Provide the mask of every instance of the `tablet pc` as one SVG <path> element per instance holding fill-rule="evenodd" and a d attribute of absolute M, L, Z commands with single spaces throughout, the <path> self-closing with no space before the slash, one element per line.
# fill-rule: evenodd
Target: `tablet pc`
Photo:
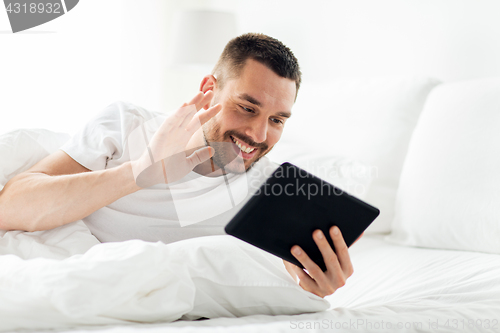
<path fill-rule="evenodd" d="M 373 221 L 381 212 L 376 208 L 300 168 L 290 163 L 283 163 L 267 180 L 225 227 L 227 233 L 297 265 L 303 268 L 301 264 L 290 252 L 292 245 L 299 245 L 316 264 L 325 272 L 326 268 L 321 253 L 312 237 L 313 230 L 321 229 L 329 243 L 334 248 L 329 229 L 336 224 L 341 231 L 347 246 L 351 245 Z"/>

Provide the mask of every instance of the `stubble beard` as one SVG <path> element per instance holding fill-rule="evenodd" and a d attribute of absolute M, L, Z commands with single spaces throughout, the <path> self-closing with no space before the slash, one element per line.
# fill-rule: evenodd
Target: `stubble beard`
<path fill-rule="evenodd" d="M 251 145 L 256 147 L 263 152 L 251 160 L 245 160 L 234 151 L 231 136 L 234 136 L 241 139 L 247 139 L 246 141 L 253 144 L 252 140 L 241 134 L 235 131 L 226 131 L 225 133 L 221 133 L 220 125 L 214 117 L 203 125 L 203 132 L 205 144 L 214 148 L 215 152 L 211 159 L 217 167 L 221 168 L 224 172 L 240 174 L 249 171 L 253 166 L 257 162 L 270 151 L 267 144 L 263 143 L 257 143 Z"/>

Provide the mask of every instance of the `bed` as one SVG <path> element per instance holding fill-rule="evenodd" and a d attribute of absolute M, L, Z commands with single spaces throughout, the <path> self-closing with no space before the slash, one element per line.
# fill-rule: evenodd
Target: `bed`
<path fill-rule="evenodd" d="M 499 330 L 500 298 L 500 259 L 499 255 L 460 251 L 425 249 L 395 245 L 384 241 L 383 236 L 371 235 L 363 238 L 350 249 L 355 272 L 346 285 L 327 298 L 330 304 L 325 310 L 314 313 L 287 315 L 270 315 L 256 314 L 240 317 L 223 317 L 201 320 L 180 320 L 151 323 L 142 317 L 143 323 L 134 322 L 131 315 L 145 309 L 158 315 L 158 308 L 152 309 L 146 304 L 139 304 L 132 310 L 119 305 L 128 316 L 129 320 L 101 316 L 91 310 L 113 304 L 112 295 L 92 309 L 66 300 L 67 311 L 44 308 L 36 308 L 41 304 L 38 297 L 32 297 L 38 292 L 31 290 L 31 296 L 17 294 L 18 303 L 6 296 L 7 268 L 19 267 L 4 255 L 0 261 L 3 267 L 2 280 L 2 320 L 0 324 L 2 331 L 23 328 L 32 330 L 44 328 L 58 328 L 63 331 L 113 332 L 118 331 L 168 331 L 246 332 L 330 331 L 355 332 L 361 331 L 454 332 L 484 332 Z M 38 272 L 37 278 L 52 287 L 65 288 L 65 292 L 81 297 L 86 293 L 92 292 L 91 283 L 101 283 L 109 287 L 109 281 L 117 277 L 109 272 L 100 269 L 85 277 L 94 278 L 93 282 L 69 276 L 82 273 L 68 262 L 65 272 L 68 276 L 49 277 L 58 281 L 56 285 L 40 269 L 39 265 L 32 264 L 30 268 Z M 92 240 L 80 222 L 58 231 L 61 237 L 69 241 L 60 247 L 71 248 L 70 243 L 80 246 L 73 247 L 75 252 L 84 252 L 84 246 L 92 246 Z M 19 239 L 19 232 L 10 232 L 2 237 L 2 252 L 9 251 L 28 258 L 30 254 L 18 252 L 17 245 L 21 243 L 37 242 L 40 247 L 43 242 L 43 233 L 30 235 L 30 239 Z M 122 254 L 121 263 L 134 262 L 133 256 L 137 251 L 133 244 L 127 244 L 120 249 L 129 249 L 129 257 Z M 62 257 L 57 246 L 48 243 L 44 256 Z M 137 278 L 131 271 L 148 266 L 143 265 L 121 266 L 119 274 L 127 274 Z M 79 289 L 81 293 L 75 293 L 69 280 Z M 122 288 L 122 284 L 115 281 L 115 288 Z M 240 296 L 249 297 L 248 292 L 240 292 Z M 47 296 L 50 290 L 46 289 L 40 294 Z M 174 307 L 179 309 L 181 297 Z M 44 286 L 32 281 L 39 289 Z M 134 300 L 140 302 L 141 297 L 136 295 Z M 50 265 L 50 258 L 42 265 Z M 53 231 L 51 239 L 57 238 Z M 156 272 L 150 263 L 149 269 Z M 24 285 L 25 290 L 33 287 Z M 11 278 L 17 276 L 11 272 Z"/>
<path fill-rule="evenodd" d="M 278 258 L 229 236 L 200 237 L 170 244 L 144 242 L 139 240 L 100 244 L 81 220 L 53 230 L 36 232 L 0 231 L 0 331 L 54 329 L 71 332 L 159 331 L 232 332 L 338 331 L 347 332 L 397 331 L 414 332 L 494 332 L 500 330 L 500 194 L 499 156 L 500 129 L 500 79 L 489 79 L 441 84 L 435 80 L 408 78 L 395 80 L 378 79 L 337 82 L 304 88 L 302 100 L 297 100 L 297 125 L 291 125 L 280 149 L 273 152 L 275 161 L 289 160 L 314 172 L 316 167 L 322 177 L 344 186 L 385 212 L 350 250 L 354 273 L 345 286 L 323 299 L 302 290 L 289 276 Z M 43 130 L 20 130 L 0 137 L 0 156 L 11 156 L 0 163 L 1 184 L 64 143 L 69 135 Z M 325 117 L 320 108 L 302 112 L 320 88 L 338 96 L 330 116 L 335 122 L 324 121 L 307 132 L 302 125 L 308 118 Z M 295 148 L 290 156 L 290 145 Z"/>

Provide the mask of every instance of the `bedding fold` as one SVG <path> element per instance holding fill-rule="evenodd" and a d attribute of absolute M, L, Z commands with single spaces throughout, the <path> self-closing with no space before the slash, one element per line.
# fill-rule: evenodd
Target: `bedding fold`
<path fill-rule="evenodd" d="M 181 318 L 186 319 L 229 317 L 237 317 L 258 314 L 278 315 L 322 311 L 327 309 L 329 305 L 327 301 L 300 288 L 287 273 L 280 259 L 230 236 L 207 236 L 166 244 L 160 242 L 151 243 L 138 240 L 94 245 L 83 254 L 76 254 L 64 259 L 39 257 L 27 260 L 12 254 L 0 255 L 0 331 L 19 329 L 52 329 L 72 326 L 162 322 L 170 322 Z"/>

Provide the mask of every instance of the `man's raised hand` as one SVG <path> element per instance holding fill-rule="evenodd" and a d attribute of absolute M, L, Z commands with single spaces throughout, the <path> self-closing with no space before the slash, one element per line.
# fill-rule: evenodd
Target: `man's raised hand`
<path fill-rule="evenodd" d="M 146 125 L 155 124 L 155 119 L 151 120 L 134 130 L 129 137 L 129 150 L 132 163 L 132 168 L 137 185 L 143 188 L 160 183 L 172 183 L 182 178 L 192 171 L 195 166 L 209 159 L 214 152 L 212 147 L 200 147 L 187 157 L 186 148 L 188 143 L 196 131 L 205 123 L 219 112 L 222 108 L 220 104 L 215 105 L 205 110 L 204 106 L 209 105 L 214 95 L 211 90 L 204 94 L 200 91 L 189 103 L 185 104 L 164 120 L 148 141 Z"/>

